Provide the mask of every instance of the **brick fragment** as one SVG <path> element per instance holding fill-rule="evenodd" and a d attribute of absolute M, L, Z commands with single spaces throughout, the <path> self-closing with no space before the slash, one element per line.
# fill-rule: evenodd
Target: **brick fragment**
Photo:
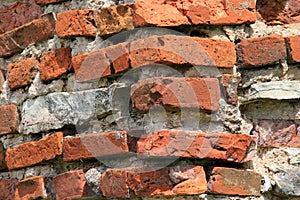
<path fill-rule="evenodd" d="M 58 200 L 73 199 L 77 199 L 90 196 L 91 192 L 88 186 L 84 175 L 84 171 L 82 170 L 77 170 L 75 171 L 71 171 L 61 174 L 58 175 L 53 178 L 53 181 L 56 194 L 56 199 Z"/>
<path fill-rule="evenodd" d="M 3 85 L 5 81 L 4 75 L 2 71 L 0 69 L 0 93 L 1 93 L 3 89 Z"/>
<path fill-rule="evenodd" d="M 255 5 L 255 0 L 248 1 L 244 0 L 226 1 L 221 0 L 197 1 L 183 1 L 177 0 L 173 1 L 155 0 L 137 0 L 133 6 L 134 14 L 133 22 L 136 27 L 153 25 L 156 26 L 170 26 L 206 24 L 214 24 L 223 25 L 230 24 L 234 25 L 246 23 L 250 23 L 255 22 L 256 18 Z"/>
<path fill-rule="evenodd" d="M 19 27 L 0 35 L 0 57 L 7 57 L 20 52 L 28 46 L 28 44 L 41 42 L 53 36 L 55 29 L 55 20 L 52 13 L 44 15 L 40 18 L 32 21 Z"/>
<path fill-rule="evenodd" d="M 45 198 L 46 196 L 45 190 L 44 187 L 44 181 L 43 177 L 39 176 L 34 176 L 36 177 L 31 177 L 18 182 L 16 185 L 15 200 L 23 200 L 41 198 Z"/>
<path fill-rule="evenodd" d="M 208 183 L 208 187 L 209 191 L 213 193 L 230 195 L 249 196 L 260 196 L 261 180 L 261 175 L 251 171 L 234 169 L 232 168 L 214 167 Z"/>
<path fill-rule="evenodd" d="M 238 104 L 238 100 L 237 89 L 241 80 L 241 77 L 237 74 L 223 74 L 222 77 L 222 85 L 224 86 L 226 94 L 227 102 L 228 103 L 235 105 L 236 105 Z"/>
<path fill-rule="evenodd" d="M 219 106 L 220 93 L 219 82 L 217 79 L 211 78 L 204 78 L 206 79 L 198 78 L 151 78 L 147 79 L 141 80 L 131 86 L 131 93 L 132 103 L 134 108 L 141 112 L 146 112 L 150 110 L 152 106 L 159 105 L 164 106 L 168 110 L 178 110 L 188 108 L 201 109 L 209 111 L 216 111 Z"/>
<path fill-rule="evenodd" d="M 20 145 L 14 148 L 11 148 L 7 149 L 6 154 L 6 162 L 9 170 L 26 167 L 34 165 L 47 160 L 53 159 L 57 156 L 61 155 L 62 153 L 62 148 L 63 134 L 61 131 L 50 136 L 44 138 L 38 141 L 32 142 L 28 142 Z"/>
<path fill-rule="evenodd" d="M 105 8 L 103 8 L 99 11 L 95 20 L 98 25 L 98 35 L 103 36 L 121 32 L 122 31 L 135 29 L 134 28 L 132 20 L 132 8 L 128 5 L 116 5 L 118 6 L 113 6 Z"/>
<path fill-rule="evenodd" d="M 0 182 L 0 199 L 1 199 L 5 200 L 14 199 L 15 195 L 15 191 L 16 187 L 17 179 L 6 179 L 8 180 L 1 179 Z"/>
<path fill-rule="evenodd" d="M 270 35 L 272 36 L 267 36 L 256 38 L 243 39 L 237 46 L 237 53 L 239 60 L 243 66 L 258 66 L 274 64 L 286 59 L 287 57 L 285 42 L 283 37 L 279 35 Z"/>
<path fill-rule="evenodd" d="M 16 132 L 18 128 L 19 122 L 19 116 L 18 111 L 16 105 L 12 104 L 8 105 L 0 106 L 0 135 Z"/>
<path fill-rule="evenodd" d="M 14 63 L 8 66 L 8 85 L 11 90 L 17 89 L 22 87 L 30 85 L 35 77 L 37 73 L 39 62 L 34 58 L 28 58 L 16 63 Z"/>
<path fill-rule="evenodd" d="M 224 160 L 241 163 L 247 155 L 250 148 L 253 140 L 251 136 L 240 134 L 214 133 L 206 133 L 193 131 L 173 130 L 163 130 L 149 134 L 144 138 L 139 138 L 137 145 L 137 151 L 140 157 L 178 157 L 191 158 L 204 159 L 206 158 L 211 159 L 215 159 Z"/>
<path fill-rule="evenodd" d="M 61 48 L 54 50 L 50 51 L 43 55 L 43 56 L 39 65 L 40 77 L 41 81 L 48 81 L 56 78 L 63 74 L 72 69 L 71 50 L 70 48 Z"/>
<path fill-rule="evenodd" d="M 0 8 L 0 17 L 1 21 L 0 24 L 0 34 L 4 33 L 29 22 L 40 17 L 43 13 L 43 9 L 38 5 L 36 3 L 34 0 L 30 0 L 26 1 L 19 1 L 12 5 Z"/>
<path fill-rule="evenodd" d="M 92 10 L 85 9 L 87 10 L 75 10 L 63 12 L 59 13 L 57 16 L 56 26 L 55 27 L 57 35 L 62 38 L 66 37 L 83 36 L 95 37 L 97 31 L 94 19 L 94 14 Z"/>
<path fill-rule="evenodd" d="M 290 63 L 300 62 L 300 46 L 299 48 L 300 40 L 300 35 L 298 36 L 291 36 L 286 38 L 285 37 L 288 48 L 288 58 Z"/>
<path fill-rule="evenodd" d="M 146 196 L 162 195 L 163 196 L 182 195 L 186 195 L 201 194 L 206 192 L 207 188 L 207 183 L 205 177 L 205 173 L 202 166 L 178 166 L 174 167 L 160 169 L 150 168 L 139 168 L 117 169 L 108 169 L 101 177 L 101 183 L 100 187 L 103 194 L 105 196 L 108 198 L 129 198 L 135 196 L 141 197 Z"/>
<path fill-rule="evenodd" d="M 36 0 L 37 3 L 40 4 L 46 5 L 49 4 L 63 2 L 68 0 Z"/>
<path fill-rule="evenodd" d="M 130 152 L 127 142 L 127 135 L 125 131 L 119 131 L 117 132 L 109 132 L 98 134 L 92 134 L 84 136 L 68 138 L 64 138 L 63 156 L 65 161 L 74 161 L 82 159 L 87 159 L 99 157 L 110 156 L 114 156 Z"/>

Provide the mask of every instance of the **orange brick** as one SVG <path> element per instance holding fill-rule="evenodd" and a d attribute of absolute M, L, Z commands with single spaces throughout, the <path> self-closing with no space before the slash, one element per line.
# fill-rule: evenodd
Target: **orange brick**
<path fill-rule="evenodd" d="M 131 93 L 132 103 L 134 108 L 141 112 L 146 112 L 150 110 L 152 106 L 158 105 L 162 105 L 168 110 L 179 110 L 183 108 L 190 108 L 201 109 L 211 111 L 216 111 L 219 106 L 220 93 L 219 82 L 217 79 L 211 78 L 202 79 L 200 78 L 150 78 L 139 81 L 131 86 Z"/>
<path fill-rule="evenodd" d="M 239 75 L 235 74 L 223 74 L 222 77 L 222 85 L 224 86 L 226 94 L 227 102 L 231 104 L 236 105 L 238 104 L 238 91 L 237 91 L 239 84 L 241 80 L 241 78 Z"/>
<path fill-rule="evenodd" d="M 67 0 L 37 0 L 35 1 L 39 4 L 45 4 L 43 5 L 49 4 L 62 2 Z"/>
<path fill-rule="evenodd" d="M 8 180 L 1 179 L 0 182 L 0 199 L 7 200 L 11 200 L 15 198 L 15 191 L 16 187 L 17 179 L 6 179 Z"/>
<path fill-rule="evenodd" d="M 253 140 L 251 136 L 240 134 L 216 133 L 206 133 L 193 131 L 173 130 L 163 130 L 149 134 L 144 138 L 139 138 L 137 145 L 137 151 L 140 157 L 182 157 L 186 158 L 207 159 L 215 159 L 241 163 L 244 162 L 244 158 L 248 155 L 248 150 L 251 146 Z"/>
<path fill-rule="evenodd" d="M 48 81 L 56 78 L 63 74 L 72 69 L 71 54 L 71 49 L 69 48 L 62 48 L 50 51 L 43 55 L 43 56 L 39 65 L 40 77 L 41 81 Z"/>
<path fill-rule="evenodd" d="M 31 166 L 47 160 L 53 159 L 57 156 L 61 155 L 62 153 L 63 132 L 59 132 L 35 142 L 28 142 L 20 145 L 14 148 L 11 148 L 7 149 L 6 154 L 6 162 L 9 170 Z"/>
<path fill-rule="evenodd" d="M 300 49 L 299 45 L 300 43 L 300 35 L 298 36 L 291 36 L 286 38 L 286 40 L 288 47 L 288 54 L 289 62 L 291 63 L 300 62 Z"/>
<path fill-rule="evenodd" d="M 0 106 L 0 135 L 15 132 L 17 131 L 19 124 L 19 114 L 16 105 L 12 104 L 10 105 L 8 105 Z"/>
<path fill-rule="evenodd" d="M 20 88 L 26 86 L 30 85 L 35 77 L 38 69 L 39 62 L 34 58 L 28 58 L 16 63 L 14 63 L 8 66 L 8 85 L 11 90 Z"/>
<path fill-rule="evenodd" d="M 15 198 L 14 200 L 24 200 L 40 198 L 45 198 L 46 196 L 44 186 L 44 181 L 43 177 L 39 176 L 35 176 L 35 177 L 28 178 L 18 182 L 16 185 L 16 189 Z"/>
<path fill-rule="evenodd" d="M 87 159 L 99 157 L 109 156 L 113 156 L 121 154 L 128 153 L 129 152 L 129 148 L 127 144 L 127 136 L 126 132 L 122 131 L 116 132 L 109 132 L 98 134 L 92 134 L 84 136 L 68 138 L 64 138 L 63 156 L 65 161 L 74 161 L 82 159 Z"/>
<path fill-rule="evenodd" d="M 55 20 L 52 13 L 51 14 L 43 15 L 41 18 L 34 20 L 15 29 L 0 35 L 0 57 L 7 57 L 20 52 L 28 46 L 28 44 L 41 42 L 53 36 L 54 35 L 55 27 Z"/>
<path fill-rule="evenodd" d="M 174 167 L 160 169 L 152 168 L 141 168 L 109 169 L 103 174 L 102 174 L 100 187 L 102 191 L 104 196 L 108 198 L 124 198 L 150 196 L 159 195 L 163 196 L 180 195 L 188 195 L 201 194 L 206 192 L 207 188 L 207 184 L 203 167 L 199 166 L 180 166 Z"/>

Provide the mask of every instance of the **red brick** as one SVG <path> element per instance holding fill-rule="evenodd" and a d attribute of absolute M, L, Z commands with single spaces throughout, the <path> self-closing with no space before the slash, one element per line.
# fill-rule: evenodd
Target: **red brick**
<path fill-rule="evenodd" d="M 300 62 L 300 49 L 299 45 L 300 43 L 300 35 L 298 36 L 291 36 L 286 38 L 286 40 L 288 47 L 288 54 L 289 62 L 291 63 Z"/>
<path fill-rule="evenodd" d="M 127 136 L 126 132 L 122 131 L 117 132 L 109 132 L 98 134 L 92 134 L 84 136 L 68 138 L 64 138 L 63 155 L 65 161 L 74 161 L 82 159 L 88 159 L 98 157 L 110 156 L 114 156 L 120 154 L 129 153 L 129 148 L 127 144 Z"/>
<path fill-rule="evenodd" d="M 257 3 L 257 11 L 258 17 L 261 21 L 266 22 L 273 25 L 280 24 L 286 24 L 299 23 L 300 21 L 300 10 L 299 12 L 300 2 L 297 0 L 275 0 L 271 1 L 267 0 L 258 0 Z"/>
<path fill-rule="evenodd" d="M 5 81 L 4 75 L 2 71 L 0 69 L 0 93 L 1 93 L 3 89 L 3 85 Z"/>
<path fill-rule="evenodd" d="M 0 106 L 0 135 L 16 132 L 18 128 L 19 122 L 19 116 L 17 108 L 14 104 L 10 104 L 12 105 L 8 105 Z"/>
<path fill-rule="evenodd" d="M 89 54 L 84 54 L 76 56 L 72 58 L 72 62 L 74 67 L 76 79 L 80 81 L 87 81 L 107 76 L 116 73 L 123 71 L 129 68 L 129 58 L 128 54 L 127 43 L 122 43 L 117 45 L 116 45 L 95 51 Z"/>
<path fill-rule="evenodd" d="M 177 167 L 173 167 L 160 169 L 150 168 L 138 168 L 116 169 L 108 169 L 101 177 L 101 183 L 100 187 L 102 191 L 104 196 L 108 198 L 128 198 L 136 196 L 140 197 L 145 196 L 149 196 L 160 195 L 164 196 L 181 195 L 189 195 L 205 193 L 207 189 L 207 184 L 203 167 L 199 166 L 179 166 Z"/>
<path fill-rule="evenodd" d="M 35 177 L 28 178 L 24 180 L 20 181 L 16 184 L 16 188 L 15 199 L 13 200 L 24 200 L 40 198 L 46 197 L 45 191 L 44 188 L 44 181 L 43 177 L 39 176 L 35 176 Z"/>
<path fill-rule="evenodd" d="M 237 45 L 237 54 L 240 62 L 245 66 L 259 66 L 273 64 L 280 62 L 282 60 L 286 60 L 287 56 L 285 42 L 283 37 L 278 35 L 274 35 L 270 36 L 267 36 L 258 38 L 254 38 L 244 39 Z"/>
<path fill-rule="evenodd" d="M 50 14 L 44 15 L 40 18 L 32 21 L 17 28 L 5 33 L 1 35 L 0 36 L 0 57 L 7 57 L 20 52 L 28 46 L 28 44 L 41 42 L 53 36 L 55 29 L 55 20 L 52 13 Z"/>
<path fill-rule="evenodd" d="M 11 148 L 7 149 L 6 154 L 6 162 L 9 170 L 13 169 L 22 168 L 34 165 L 40 163 L 40 162 L 50 160 L 62 154 L 62 150 L 63 134 L 61 131 L 50 136 L 44 138 L 38 141 L 32 142 L 28 142 L 20 145 L 14 148 Z"/>
<path fill-rule="evenodd" d="M 237 105 L 238 104 L 238 100 L 237 89 L 241 80 L 241 78 L 239 75 L 235 74 L 223 74 L 222 77 L 222 85 L 224 86 L 226 94 L 227 102 L 228 103 L 235 105 Z"/>
<path fill-rule="evenodd" d="M 62 48 L 50 51 L 43 55 L 39 67 L 40 75 L 40 79 L 43 81 L 48 81 L 56 78 L 72 69 L 71 50 L 70 48 Z"/>
<path fill-rule="evenodd" d="M 87 10 L 75 10 L 59 13 L 57 16 L 56 26 L 55 28 L 58 36 L 63 38 L 64 37 L 85 36 L 89 36 L 93 37 L 96 36 L 97 31 L 94 19 L 94 14 L 92 10 L 91 10 L 85 9 Z"/>
<path fill-rule="evenodd" d="M 20 61 L 22 62 L 14 63 L 8 66 L 8 85 L 11 90 L 17 89 L 22 87 L 30 85 L 35 77 L 38 69 L 39 61 L 34 58 L 27 58 L 27 59 Z"/>
<path fill-rule="evenodd" d="M 254 132 L 256 136 L 257 134 L 258 140 L 258 145 L 262 147 L 300 147 L 300 134 L 296 126 L 293 121 L 275 120 L 260 120 L 256 122 Z"/>
<path fill-rule="evenodd" d="M 191 24 L 195 25 L 200 24 L 213 24 L 222 25 L 250 23 L 255 22 L 256 18 L 255 5 L 255 1 L 253 0 L 248 1 L 246 0 L 222 1 L 224 0 L 194 1 L 186 1 L 176 0 L 172 1 L 156 0 L 137 0 L 133 6 L 134 14 L 133 22 L 136 27 L 152 25 L 157 26 L 172 26 L 187 25 Z"/>
<path fill-rule="evenodd" d="M 29 22 L 40 17 L 43 13 L 43 9 L 38 5 L 36 3 L 34 0 L 30 0 L 26 1 L 20 1 L 12 5 L 0 8 L 0 20 L 1 18 L 0 27 L 0 34 L 4 33 Z"/>
<path fill-rule="evenodd" d="M 147 79 L 141 80 L 131 86 L 131 93 L 132 103 L 134 108 L 141 112 L 146 112 L 150 110 L 152 106 L 158 105 L 162 105 L 168 110 L 179 110 L 185 108 L 190 108 L 201 109 L 210 111 L 214 111 L 218 110 L 219 104 L 220 95 L 219 80 L 212 78 L 151 78 Z"/>
<path fill-rule="evenodd" d="M 130 6 L 128 5 L 116 5 L 118 6 L 113 6 L 105 8 L 103 8 L 99 11 L 98 12 L 96 19 L 96 23 L 98 24 L 98 35 L 103 36 L 112 34 L 127 30 L 131 30 L 134 29 L 133 23 L 132 20 L 132 10 Z"/>
<path fill-rule="evenodd" d="M 15 189 L 17 181 L 17 179 L 7 179 L 9 180 L 0 179 L 0 199 L 3 200 L 10 200 L 14 199 L 15 195 Z"/>
<path fill-rule="evenodd" d="M 68 0 L 37 0 L 35 1 L 39 4 L 45 4 L 43 5 L 49 4 L 63 2 Z"/>
<path fill-rule="evenodd" d="M 230 195 L 249 196 L 260 196 L 261 180 L 261 175 L 250 171 L 245 170 L 241 170 L 230 168 L 215 167 L 213 170 L 209 180 L 208 185 L 209 191 L 213 193 Z"/>
<path fill-rule="evenodd" d="M 58 175 L 53 178 L 54 187 L 56 192 L 56 199 L 58 200 L 73 199 L 77 199 L 90 196 L 91 193 L 89 189 L 84 175 L 84 171 L 82 170 L 77 170 L 75 171 L 71 171 L 61 174 Z"/>
<path fill-rule="evenodd" d="M 243 162 L 248 153 L 248 150 L 251 146 L 253 140 L 251 136 L 240 134 L 216 133 L 206 133 L 193 131 L 173 130 L 163 130 L 149 134 L 144 138 L 139 138 L 137 145 L 137 151 L 140 157 L 178 157 L 191 158 L 204 159 L 206 158 L 211 159 L 215 159 L 231 161 L 240 163 Z"/>

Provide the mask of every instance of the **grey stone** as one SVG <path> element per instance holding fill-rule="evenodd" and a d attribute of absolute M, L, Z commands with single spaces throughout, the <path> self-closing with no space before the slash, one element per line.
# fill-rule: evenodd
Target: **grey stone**
<path fill-rule="evenodd" d="M 103 168 L 97 168 L 99 169 L 92 168 L 85 173 L 85 177 L 88 185 L 93 192 L 98 195 L 101 195 L 101 191 L 99 186 L 101 185 L 100 180 L 102 173 L 106 170 Z"/>
<path fill-rule="evenodd" d="M 285 169 L 276 174 L 275 175 L 276 186 L 275 187 L 275 192 L 287 196 L 300 196 L 300 169 L 294 169 L 290 168 L 292 169 Z"/>
<path fill-rule="evenodd" d="M 37 133 L 43 131 L 56 129 L 60 129 L 65 125 L 72 125 L 79 126 L 84 123 L 92 119 L 97 119 L 97 116 L 101 116 L 105 115 L 111 111 L 111 107 L 109 99 L 109 95 L 108 91 L 104 91 L 100 89 L 94 89 L 85 91 L 69 93 L 64 92 L 58 93 L 52 93 L 45 96 L 41 96 L 34 99 L 30 99 L 24 102 L 21 113 L 22 117 L 21 120 L 20 131 L 26 134 L 31 133 Z"/>
<path fill-rule="evenodd" d="M 68 79 L 66 85 L 66 90 L 67 92 L 80 91 L 84 90 L 95 89 L 99 87 L 98 84 L 99 81 L 97 80 L 86 82 L 80 82 L 76 81 L 74 74 L 72 74 Z M 109 83 L 105 84 L 103 80 L 103 85 L 109 85 L 107 84 Z M 102 79 L 105 80 L 106 80 L 107 83 L 107 79 Z"/>

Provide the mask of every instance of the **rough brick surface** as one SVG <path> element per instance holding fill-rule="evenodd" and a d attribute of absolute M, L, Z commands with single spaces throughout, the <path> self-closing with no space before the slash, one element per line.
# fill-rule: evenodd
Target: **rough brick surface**
<path fill-rule="evenodd" d="M 190 158 L 201 158 L 199 159 L 207 158 L 224 160 L 236 162 L 243 162 L 248 153 L 248 148 L 250 148 L 253 140 L 250 136 L 242 134 L 211 133 L 196 132 L 192 131 L 170 130 L 164 130 L 148 134 L 147 137 L 139 139 L 137 146 L 137 151 L 141 157 L 161 156 L 166 157 L 170 156 Z"/>
<path fill-rule="evenodd" d="M 236 105 L 238 104 L 238 96 L 237 89 L 241 80 L 241 77 L 237 74 L 223 74 L 222 77 L 222 85 L 224 86 L 226 94 L 227 100 L 227 102 L 231 104 Z"/>
<path fill-rule="evenodd" d="M 40 79 L 43 81 L 48 81 L 56 78 L 63 74 L 72 69 L 71 54 L 71 49 L 67 48 L 61 48 L 59 49 L 53 50 L 46 53 L 42 58 L 39 67 L 40 75 Z"/>
<path fill-rule="evenodd" d="M 297 130 L 297 126 L 296 125 L 293 121 L 275 120 L 258 120 L 255 125 L 255 130 L 254 132 L 256 136 L 257 134 L 258 140 L 258 145 L 264 147 L 300 147 L 300 129 Z"/>
<path fill-rule="evenodd" d="M 43 12 L 42 8 L 34 2 L 36 1 L 34 0 L 29 0 L 27 1 L 20 1 L 10 6 L 0 8 L 0 20 L 1 18 L 0 27 L 0 34 L 4 33 L 13 29 L 17 27 L 25 24 L 31 21 L 40 17 Z"/>
<path fill-rule="evenodd" d="M 263 21 L 273 25 L 280 24 L 299 23 L 300 21 L 300 10 L 299 12 L 300 2 L 297 0 L 275 0 L 271 1 L 267 0 L 258 0 L 257 3 L 257 8 L 258 18 Z"/>
<path fill-rule="evenodd" d="M 26 59 L 21 61 L 17 63 L 14 63 L 8 66 L 8 85 L 11 90 L 20 88 L 31 84 L 36 75 L 38 69 L 39 61 L 34 58 L 28 58 Z"/>
<path fill-rule="evenodd" d="M 86 159 L 98 157 L 109 156 L 115 155 L 122 154 L 129 152 L 129 148 L 127 144 L 127 134 L 123 130 L 118 132 L 109 132 L 98 134 L 92 134 L 84 136 L 78 137 L 68 138 L 64 139 L 63 156 L 65 161 L 73 161 L 82 159 Z"/>
<path fill-rule="evenodd" d="M 234 169 L 230 168 L 214 167 L 208 183 L 209 192 L 220 194 L 234 195 L 247 196 L 247 195 L 256 196 L 260 196 L 261 175 L 258 174 L 250 171 Z"/>
<path fill-rule="evenodd" d="M 0 36 L 0 57 L 7 57 L 20 52 L 28 46 L 28 44 L 41 42 L 53 36 L 55 28 L 55 20 L 52 13 L 50 14 L 44 15 L 40 18 L 32 21 L 11 31 L 5 33 L 1 35 Z"/>
<path fill-rule="evenodd" d="M 35 1 L 39 4 L 44 4 L 47 5 L 45 4 L 57 3 L 62 2 L 67 0 L 37 0 Z"/>
<path fill-rule="evenodd" d="M 84 175 L 84 171 L 82 170 L 78 170 L 74 171 L 71 171 L 61 174 L 58 175 L 53 178 L 54 186 L 56 194 L 56 199 L 58 200 L 73 199 L 78 199 L 80 198 L 89 196 L 91 193 L 89 189 Z"/>
<path fill-rule="evenodd" d="M 35 176 L 35 177 L 28 178 L 18 182 L 16 185 L 16 187 L 15 200 L 23 200 L 41 198 L 46 197 L 45 191 L 44 188 L 44 181 L 43 177 L 39 176 Z"/>
<path fill-rule="evenodd" d="M 14 148 L 11 148 L 7 149 L 6 154 L 6 159 L 7 165 L 10 170 L 13 169 L 25 167 L 33 165 L 41 162 L 44 161 L 52 159 L 62 154 L 62 149 L 63 133 L 59 132 L 35 142 L 28 142 L 20 145 Z"/>
<path fill-rule="evenodd" d="M 204 171 L 201 166 L 193 167 L 195 166 L 179 166 L 177 167 L 165 168 L 161 169 L 147 168 L 109 169 L 102 175 L 101 179 L 101 183 L 100 187 L 103 193 L 103 195 L 109 198 L 129 198 L 135 196 L 149 196 L 160 195 L 164 196 L 177 195 L 185 195 L 200 194 L 206 192 L 207 188 L 207 184 Z"/>
<path fill-rule="evenodd" d="M 298 36 L 291 36 L 286 38 L 286 40 L 288 47 L 288 54 L 289 62 L 292 63 L 296 62 L 300 62 L 300 45 L 299 47 L 300 39 L 300 35 Z"/>
<path fill-rule="evenodd" d="M 149 79 L 142 80 L 132 85 L 131 89 L 131 93 L 132 103 L 134 108 L 141 112 L 146 112 L 150 110 L 152 106 L 156 105 L 160 105 L 164 106 L 168 110 L 178 110 L 187 108 L 202 109 L 210 111 L 215 111 L 219 108 L 220 91 L 219 82 L 217 79 L 209 78 L 204 79 L 198 78 L 151 78 Z"/>
<path fill-rule="evenodd" d="M 58 36 L 61 37 L 86 36 L 96 36 L 96 32 L 97 30 L 95 24 L 94 18 L 94 14 L 92 10 L 74 10 L 70 11 L 64 12 L 58 14 L 55 28 Z"/>
<path fill-rule="evenodd" d="M 134 11 L 134 16 L 133 20 L 135 26 L 144 26 L 148 25 L 163 26 L 174 26 L 192 24 L 196 25 L 199 24 L 218 24 L 222 25 L 227 24 L 239 24 L 246 23 L 255 22 L 256 18 L 255 5 L 255 1 L 251 0 L 251 1 L 242 0 L 228 1 L 219 0 L 215 1 L 211 0 L 207 1 L 183 1 L 177 0 L 173 1 L 155 0 L 137 0 L 133 7 Z"/>
<path fill-rule="evenodd" d="M 128 5 L 117 5 L 119 6 L 114 6 L 101 9 L 98 13 L 96 18 L 96 22 L 98 25 L 98 35 L 103 36 L 121 32 L 122 31 L 135 29 L 134 28 L 132 20 L 132 10 L 130 6 Z"/>
<path fill-rule="evenodd" d="M 0 69 L 0 91 L 1 93 L 3 89 L 3 85 L 5 81 L 4 75 L 2 71 Z"/>
<path fill-rule="evenodd" d="M 15 189 L 17 181 L 17 179 L 10 179 L 6 180 L 2 179 L 0 181 L 0 198 L 1 200 L 4 199 L 2 200 L 14 199 L 15 195 Z"/>
<path fill-rule="evenodd" d="M 19 116 L 17 108 L 15 105 L 11 104 L 12 105 L 8 105 L 0 106 L 0 135 L 15 132 L 17 131 L 19 123 Z"/>
<path fill-rule="evenodd" d="M 278 35 L 271 35 L 273 36 L 268 36 L 257 38 L 244 39 L 237 45 L 238 58 L 241 63 L 246 66 L 259 66 L 277 63 L 282 60 L 285 60 L 287 57 L 285 42 L 283 37 Z"/>

